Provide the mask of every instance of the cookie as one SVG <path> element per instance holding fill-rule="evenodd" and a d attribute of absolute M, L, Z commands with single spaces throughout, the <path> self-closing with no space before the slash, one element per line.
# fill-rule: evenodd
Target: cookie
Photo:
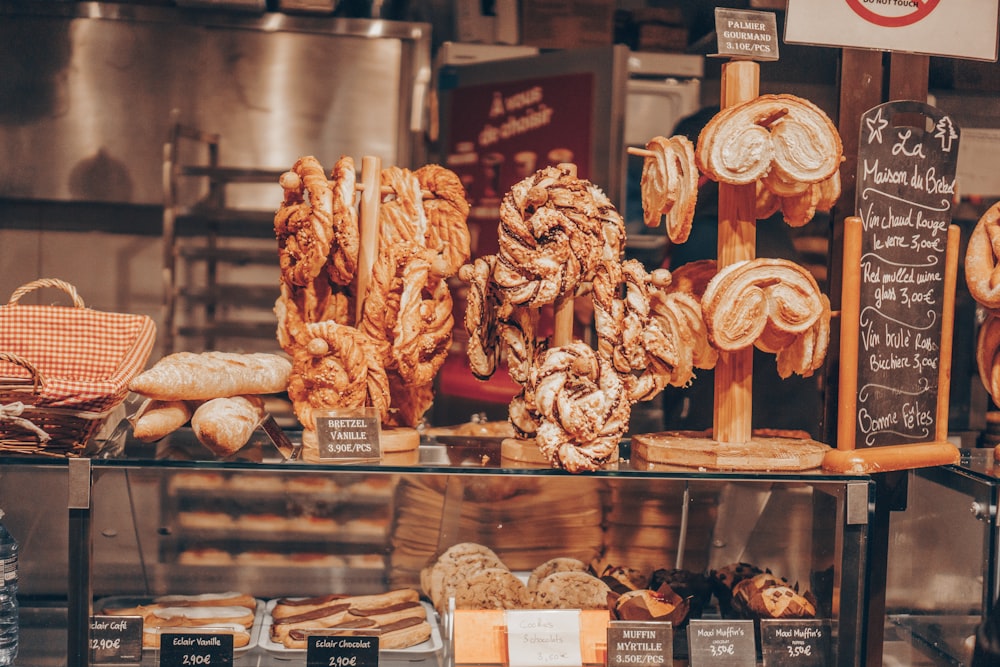
<path fill-rule="evenodd" d="M 454 590 L 455 605 L 457 609 L 525 609 L 531 606 L 527 587 L 517 576 L 505 568 L 489 568 L 479 571 L 457 583 Z"/>
<path fill-rule="evenodd" d="M 455 585 L 477 571 L 489 568 L 507 569 L 497 554 L 486 546 L 474 543 L 460 543 L 451 547 L 441 554 L 425 576 L 421 577 L 425 592 L 439 611 L 443 611 L 447 607 L 449 597 L 453 596 Z"/>
<path fill-rule="evenodd" d="M 533 569 L 529 576 L 527 583 L 527 588 L 530 592 L 534 592 L 537 588 L 539 583 L 548 576 L 556 572 L 573 571 L 586 572 L 587 568 L 586 564 L 579 560 L 574 558 L 564 557 L 556 557 L 544 562 Z"/>
<path fill-rule="evenodd" d="M 608 609 L 608 596 L 611 591 L 610 587 L 600 579 L 586 572 L 565 571 L 551 574 L 539 583 L 533 595 L 533 603 L 536 608 L 561 609 Z"/>

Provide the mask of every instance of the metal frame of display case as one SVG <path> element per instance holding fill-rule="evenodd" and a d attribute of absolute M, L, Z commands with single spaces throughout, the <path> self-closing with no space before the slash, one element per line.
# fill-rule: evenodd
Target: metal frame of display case
<path fill-rule="evenodd" d="M 88 666 L 89 622 L 93 604 L 92 572 L 94 568 L 93 488 L 103 474 L 119 469 L 127 476 L 140 469 L 144 474 L 182 470 L 237 471 L 241 473 L 294 470 L 334 475 L 361 472 L 399 475 L 432 476 L 464 480 L 458 487 L 485 479 L 482 475 L 512 479 L 549 478 L 569 475 L 561 470 L 472 466 L 448 459 L 447 447 L 431 446 L 421 448 L 423 462 L 415 466 L 395 467 L 372 465 L 334 465 L 299 463 L 219 462 L 113 459 L 72 459 L 68 465 L 69 575 L 67 644 L 68 666 Z M 863 663 L 866 648 L 867 598 L 871 584 L 868 577 L 869 531 L 874 503 L 874 480 L 868 475 L 832 475 L 818 471 L 800 473 L 677 472 L 633 469 L 624 457 L 616 469 L 578 475 L 575 479 L 599 479 L 611 484 L 629 484 L 631 480 L 665 480 L 669 482 L 716 483 L 770 483 L 791 488 L 807 485 L 812 488 L 812 511 L 827 523 L 832 518 L 841 527 L 833 537 L 835 546 L 831 553 L 838 579 L 839 601 L 834 645 L 837 655 L 836 665 L 857 667 Z M 447 501 L 452 502 L 441 522 L 441 544 L 455 536 L 448 532 L 461 508 L 454 493 L 446 491 Z M 16 458 L 0 459 L 0 474 L 27 463 L 50 466 L 66 465 L 63 461 Z"/>

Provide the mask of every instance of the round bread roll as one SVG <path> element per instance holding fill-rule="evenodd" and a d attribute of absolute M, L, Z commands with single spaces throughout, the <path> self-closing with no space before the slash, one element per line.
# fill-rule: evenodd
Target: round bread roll
<path fill-rule="evenodd" d="M 481 570 L 459 582 L 455 587 L 454 595 L 456 609 L 529 609 L 531 597 L 525 584 L 515 575 L 506 568 L 495 567 Z"/>
<path fill-rule="evenodd" d="M 263 400 L 253 395 L 211 399 L 200 405 L 192 415 L 191 424 L 194 434 L 201 443 L 216 455 L 224 458 L 230 456 L 246 445 L 254 431 L 264 417 Z"/>
<path fill-rule="evenodd" d="M 565 571 L 551 574 L 540 582 L 533 596 L 533 603 L 536 608 L 549 609 L 606 609 L 608 605 L 608 595 L 611 591 L 610 587 L 600 579 L 586 572 Z"/>
<path fill-rule="evenodd" d="M 527 583 L 527 589 L 532 593 L 537 590 L 538 584 L 548 576 L 557 572 L 571 571 L 586 572 L 587 568 L 586 564 L 579 560 L 574 558 L 564 557 L 557 557 L 549 560 L 534 568 L 530 574 Z"/>

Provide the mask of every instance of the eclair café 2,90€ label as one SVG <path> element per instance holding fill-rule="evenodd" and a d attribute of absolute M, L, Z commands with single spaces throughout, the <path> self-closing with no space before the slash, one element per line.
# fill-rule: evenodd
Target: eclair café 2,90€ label
<path fill-rule="evenodd" d="M 785 41 L 791 43 L 852 47 L 988 60 L 995 60 L 997 56 L 997 30 L 998 4 L 996 0 L 877 0 L 789 0 L 786 16 Z"/>

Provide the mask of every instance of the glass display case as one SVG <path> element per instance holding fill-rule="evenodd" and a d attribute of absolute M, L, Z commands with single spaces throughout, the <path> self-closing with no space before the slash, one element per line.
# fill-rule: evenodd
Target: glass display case
<path fill-rule="evenodd" d="M 871 476 L 830 474 L 817 470 L 800 473 L 711 472 L 632 463 L 627 440 L 618 461 L 592 473 L 572 475 L 556 469 L 502 465 L 498 438 L 423 439 L 417 464 L 405 466 L 287 462 L 262 433 L 232 461 L 203 461 L 191 434 L 181 431 L 155 446 L 128 442 L 123 456 L 108 459 L 0 458 L 0 503 L 21 546 L 22 665 L 88 664 L 89 618 L 117 598 L 140 602 L 162 595 L 245 591 L 264 604 L 281 597 L 371 593 L 410 587 L 422 590 L 421 570 L 446 548 L 463 541 L 490 546 L 513 572 L 523 576 L 548 558 L 572 557 L 597 567 L 609 565 L 641 570 L 674 569 L 706 574 L 741 561 L 769 571 L 814 597 L 819 617 L 831 620 L 833 666 L 863 664 L 868 536 L 874 485 Z M 382 655 L 382 661 L 451 663 L 446 625 L 434 610 L 435 636 L 419 652 Z M 234 653 L 237 665 L 305 664 L 304 655 L 285 655 L 273 649 L 263 628 L 252 645 Z M 684 642 L 675 645 L 674 659 L 685 665 Z M 722 613 L 713 603 L 702 611 L 704 619 Z M 156 656 L 144 651 L 143 663 L 156 664 Z"/>
<path fill-rule="evenodd" d="M 997 561 L 997 499 L 999 476 L 991 447 L 965 450 L 961 464 L 914 470 L 906 474 L 905 497 L 890 517 L 886 599 L 885 664 L 960 666 L 971 663 L 977 627 L 995 606 L 998 592 Z"/>

